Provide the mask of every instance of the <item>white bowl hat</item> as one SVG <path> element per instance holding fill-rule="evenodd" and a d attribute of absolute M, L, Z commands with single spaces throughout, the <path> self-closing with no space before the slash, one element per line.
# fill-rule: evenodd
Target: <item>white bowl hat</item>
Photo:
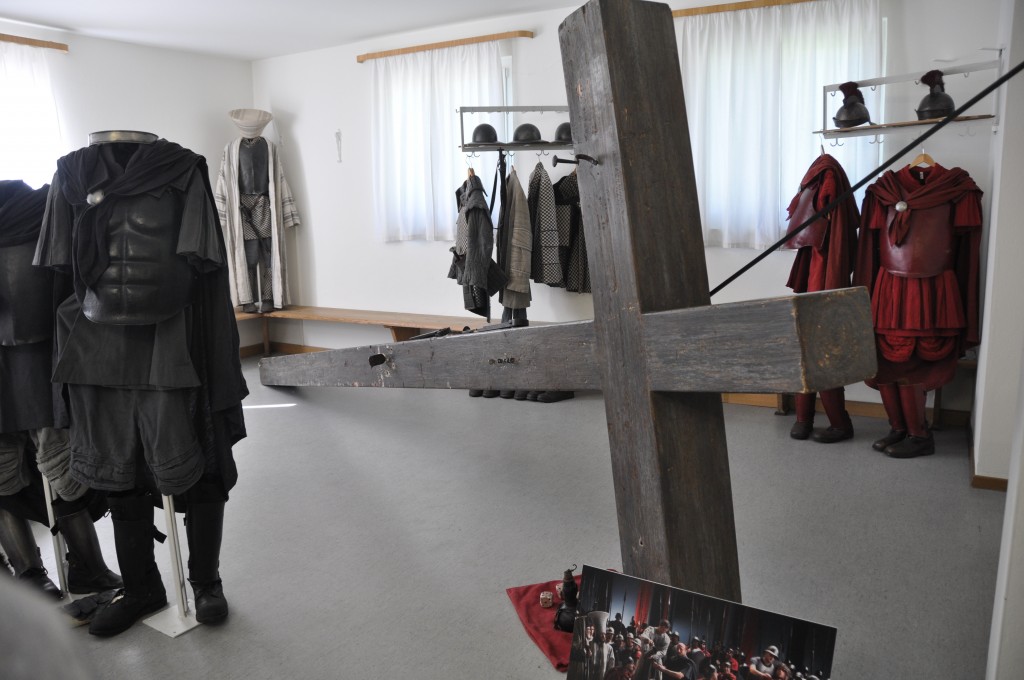
<path fill-rule="evenodd" d="M 258 109 L 243 109 L 229 110 L 229 116 L 241 132 L 243 137 L 248 138 L 252 138 L 259 137 L 268 123 L 273 119 L 273 115 L 269 112 Z"/>

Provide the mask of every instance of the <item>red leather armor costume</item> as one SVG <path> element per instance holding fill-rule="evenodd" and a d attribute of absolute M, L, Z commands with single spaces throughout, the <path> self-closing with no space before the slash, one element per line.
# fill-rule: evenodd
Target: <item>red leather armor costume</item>
<path fill-rule="evenodd" d="M 787 285 L 796 293 L 811 292 L 846 287 L 850 284 L 859 218 L 855 202 L 851 194 L 828 213 L 818 218 L 790 239 L 785 247 L 798 249 Z M 842 167 L 833 157 L 823 154 L 812 163 L 801 182 L 800 190 L 789 205 L 790 233 L 830 204 L 851 186 Z M 813 432 L 814 439 L 825 444 L 852 437 L 852 424 L 845 409 L 844 389 L 840 387 L 821 392 L 820 397 L 831 425 L 827 430 Z M 811 436 L 816 397 L 814 393 L 796 395 L 797 420 L 790 434 L 798 440 Z"/>
<path fill-rule="evenodd" d="M 867 190 L 862 211 L 862 224 L 854 282 L 870 289 L 878 355 L 879 373 L 866 383 L 879 390 L 890 422 L 890 434 L 874 443 L 874 448 L 899 459 L 934 453 L 934 444 L 925 420 L 925 394 L 953 379 L 958 358 L 979 340 L 979 256 L 982 219 L 980 203 L 982 192 L 964 170 L 936 165 L 924 168 L 915 166 L 885 173 Z"/>

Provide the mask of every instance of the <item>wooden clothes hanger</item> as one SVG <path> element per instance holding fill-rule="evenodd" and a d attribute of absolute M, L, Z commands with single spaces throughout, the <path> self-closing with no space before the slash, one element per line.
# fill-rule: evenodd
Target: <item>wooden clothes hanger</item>
<path fill-rule="evenodd" d="M 909 163 L 907 167 L 909 168 L 922 165 L 933 166 L 936 164 L 933 158 L 929 154 L 922 152 Z"/>

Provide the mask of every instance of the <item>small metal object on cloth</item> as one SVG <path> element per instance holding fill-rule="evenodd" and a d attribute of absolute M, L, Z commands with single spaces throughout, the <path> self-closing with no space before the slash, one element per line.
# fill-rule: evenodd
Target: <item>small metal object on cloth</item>
<path fill-rule="evenodd" d="M 908 204 L 904 201 L 900 201 L 895 204 L 894 208 L 898 212 L 905 212 L 908 208 Z"/>

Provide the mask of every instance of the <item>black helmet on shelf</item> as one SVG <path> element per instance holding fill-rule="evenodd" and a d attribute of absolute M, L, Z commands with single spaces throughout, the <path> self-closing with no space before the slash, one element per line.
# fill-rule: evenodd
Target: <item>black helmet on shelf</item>
<path fill-rule="evenodd" d="M 484 124 L 477 125 L 472 134 L 472 143 L 483 144 L 490 144 L 497 143 L 497 136 L 495 128 L 489 124 L 484 123 Z"/>
<path fill-rule="evenodd" d="M 540 132 L 536 125 L 529 123 L 525 123 L 518 126 L 514 131 L 513 138 L 513 143 L 525 144 L 541 142 L 542 140 Z"/>
<path fill-rule="evenodd" d="M 562 143 L 572 143 L 572 136 L 570 122 L 563 122 L 556 128 L 555 135 L 555 142 Z"/>
<path fill-rule="evenodd" d="M 870 115 L 864 104 L 864 99 L 857 82 L 848 82 L 838 86 L 844 96 L 843 105 L 833 119 L 837 128 L 850 128 L 866 123 L 870 123 Z"/>
<path fill-rule="evenodd" d="M 946 93 L 944 87 L 943 72 L 939 70 L 931 70 L 922 77 L 920 82 L 928 86 L 931 92 L 922 99 L 916 112 L 919 120 L 938 118 L 945 118 L 955 110 L 955 105 L 951 96 Z"/>

